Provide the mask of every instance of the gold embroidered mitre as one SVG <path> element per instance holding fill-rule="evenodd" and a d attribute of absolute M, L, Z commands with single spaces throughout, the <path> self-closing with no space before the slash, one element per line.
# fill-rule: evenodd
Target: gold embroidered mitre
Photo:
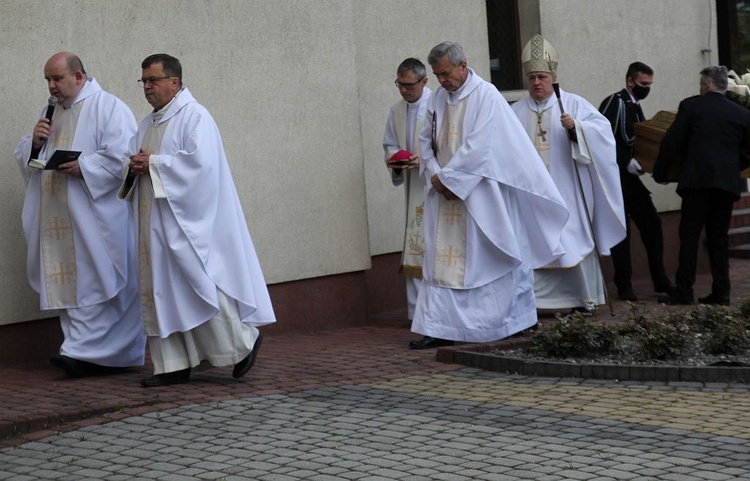
<path fill-rule="evenodd" d="M 523 49 L 521 58 L 525 75 L 531 72 L 549 72 L 555 77 L 558 63 L 558 54 L 552 45 L 540 35 L 536 33 Z"/>

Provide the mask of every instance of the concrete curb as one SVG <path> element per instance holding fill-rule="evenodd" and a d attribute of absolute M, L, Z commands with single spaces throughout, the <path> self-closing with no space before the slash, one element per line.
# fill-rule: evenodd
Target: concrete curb
<path fill-rule="evenodd" d="M 529 376 L 612 380 L 646 382 L 692 382 L 715 383 L 750 383 L 750 367 L 708 366 L 703 367 L 691 366 L 593 364 L 575 364 L 567 362 L 541 361 L 528 361 L 496 354 L 492 351 L 507 349 L 514 349 L 520 347 L 526 342 L 522 338 L 473 346 L 452 346 L 439 348 L 436 357 L 438 361 L 472 367 L 490 371 Z"/>

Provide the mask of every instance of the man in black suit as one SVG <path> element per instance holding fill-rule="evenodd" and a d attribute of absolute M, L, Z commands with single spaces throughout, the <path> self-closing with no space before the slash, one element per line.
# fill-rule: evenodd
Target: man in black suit
<path fill-rule="evenodd" d="M 644 173 L 641 166 L 633 157 L 635 139 L 634 124 L 646 120 L 639 101 L 645 99 L 650 90 L 654 74 L 653 69 L 641 62 L 634 62 L 628 68 L 626 75 L 626 85 L 624 89 L 607 97 L 600 105 L 599 111 L 610 121 L 616 141 L 617 161 L 619 167 L 627 225 L 626 238 L 610 250 L 614 269 L 614 281 L 618 291 L 618 299 L 637 302 L 637 297 L 632 287 L 632 268 L 630 242 L 631 232 L 629 219 L 633 221 L 638 229 L 647 254 L 649 269 L 655 291 L 669 294 L 674 292 L 674 286 L 666 273 L 663 260 L 663 237 L 661 220 L 652 200 L 650 192 L 639 178 Z"/>
<path fill-rule="evenodd" d="M 705 228 L 713 281 L 711 294 L 698 300 L 703 304 L 730 305 L 730 296 L 728 232 L 734 203 L 740 196 L 741 184 L 740 171 L 750 166 L 750 110 L 736 104 L 725 96 L 728 84 L 727 69 L 723 65 L 704 68 L 700 73 L 700 95 L 682 100 L 675 121 L 665 134 L 654 169 L 653 177 L 657 182 L 666 183 L 670 164 L 682 160 L 677 190 L 682 199 L 679 233 L 680 240 L 679 263 L 676 275 L 677 290 L 674 294 L 659 298 L 659 302 L 670 304 L 692 304 L 700 233 Z"/>

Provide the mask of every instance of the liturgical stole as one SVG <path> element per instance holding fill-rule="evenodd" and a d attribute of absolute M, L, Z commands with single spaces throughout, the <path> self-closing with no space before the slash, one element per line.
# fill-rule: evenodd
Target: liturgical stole
<path fill-rule="evenodd" d="M 467 233 L 466 228 L 467 208 L 461 199 L 447 200 L 440 194 L 439 199 L 437 225 L 434 251 L 432 284 L 452 288 L 464 288 L 467 245 Z M 437 160 L 441 168 L 446 166 L 459 148 L 461 143 L 464 118 L 468 102 L 466 97 L 453 105 L 446 103 L 443 119 L 437 140 Z"/>
<path fill-rule="evenodd" d="M 404 170 L 407 205 L 405 239 L 402 258 L 402 272 L 405 277 L 422 278 L 422 266 L 425 249 L 423 223 L 423 186 L 418 175 L 413 174 L 411 170 Z M 418 135 L 424 123 L 425 116 L 417 117 L 411 141 L 407 143 L 407 124 L 409 104 L 401 100 L 401 111 L 404 115 L 394 115 L 394 123 L 400 147 L 414 154 L 420 154 Z M 418 105 L 412 105 L 413 109 L 418 110 Z"/>
<path fill-rule="evenodd" d="M 61 308 L 77 306 L 77 279 L 76 256 L 72 223 L 68 205 L 68 188 L 69 176 L 59 173 L 55 170 L 41 170 L 40 235 L 41 253 L 48 308 Z M 45 156 L 48 160 L 56 149 L 70 150 L 84 100 L 74 104 L 69 108 L 57 108 L 53 116 L 53 126 L 46 148 Z"/>
<path fill-rule="evenodd" d="M 142 307 L 144 331 L 147 336 L 160 336 L 155 307 L 151 259 L 150 238 L 152 207 L 154 196 L 154 191 L 150 176 L 140 176 L 138 192 L 138 205 L 139 219 L 137 244 L 139 249 L 140 294 Z M 158 123 L 166 108 L 159 113 L 154 113 L 154 120 L 148 127 L 145 133 L 141 147 L 143 151 L 156 154 L 160 152 L 163 137 L 170 120 Z"/>

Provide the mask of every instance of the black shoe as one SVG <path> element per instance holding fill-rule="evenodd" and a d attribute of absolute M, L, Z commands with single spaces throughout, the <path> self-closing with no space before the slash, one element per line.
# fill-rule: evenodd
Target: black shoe
<path fill-rule="evenodd" d="M 167 373 L 153 375 L 147 378 L 141 379 L 140 384 L 144 387 L 155 387 L 166 386 L 176 384 L 180 384 L 189 382 L 191 368 L 181 370 Z"/>
<path fill-rule="evenodd" d="M 658 293 L 664 293 L 670 296 L 675 296 L 677 292 L 677 288 L 671 281 L 667 281 L 667 283 L 655 287 L 654 291 Z"/>
<path fill-rule="evenodd" d="M 684 297 L 676 295 L 668 295 L 664 296 L 659 296 L 656 301 L 663 304 L 672 305 L 691 305 L 695 303 L 692 297 Z"/>
<path fill-rule="evenodd" d="M 638 302 L 638 299 L 632 288 L 631 289 L 619 290 L 618 291 L 618 299 L 624 301 Z"/>
<path fill-rule="evenodd" d="M 713 305 L 730 306 L 730 301 L 729 297 L 717 296 L 713 294 L 698 299 L 699 304 Z"/>
<path fill-rule="evenodd" d="M 117 374 L 129 371 L 131 367 L 115 367 L 105 366 L 85 361 L 79 360 L 63 355 L 54 355 L 49 360 L 53 366 L 63 369 L 70 377 L 79 378 L 93 376 L 100 376 L 113 374 Z"/>
<path fill-rule="evenodd" d="M 85 371 L 78 360 L 69 357 L 64 355 L 56 355 L 49 358 L 51 364 L 56 367 L 64 370 L 68 376 L 76 378 L 81 378 L 87 375 Z"/>
<path fill-rule="evenodd" d="M 436 348 L 442 346 L 447 346 L 455 344 L 450 340 L 441 339 L 425 336 L 422 339 L 409 342 L 409 347 L 412 349 L 423 349 Z"/>
<path fill-rule="evenodd" d="M 252 350 L 246 357 L 234 366 L 232 374 L 233 378 L 238 379 L 245 375 L 252 368 L 255 363 L 258 351 L 261 346 L 262 340 L 262 335 L 259 331 L 259 333 Z"/>

